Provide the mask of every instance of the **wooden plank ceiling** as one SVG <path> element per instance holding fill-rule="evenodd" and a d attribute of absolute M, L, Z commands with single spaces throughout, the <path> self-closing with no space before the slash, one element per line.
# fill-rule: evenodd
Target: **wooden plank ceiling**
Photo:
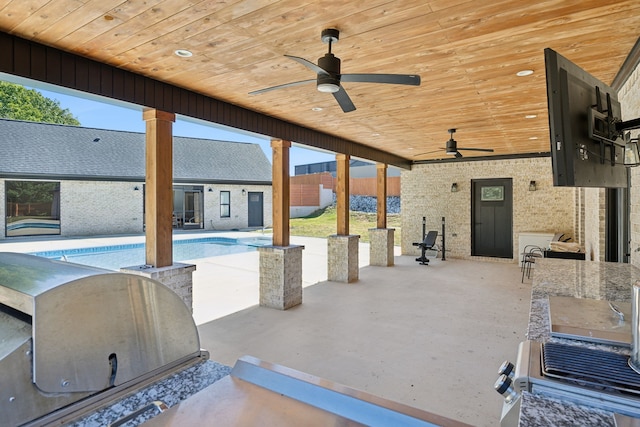
<path fill-rule="evenodd" d="M 636 0 L 551 0 L 547 1 L 407 0 L 335 0 L 315 1 L 293 0 L 145 0 L 0 0 L 0 30 L 74 53 L 294 123 L 384 150 L 410 160 L 449 158 L 442 150 L 450 128 L 458 128 L 455 138 L 459 147 L 494 148 L 497 155 L 549 152 L 549 142 L 543 49 L 549 46 L 607 84 L 611 83 L 640 35 L 640 2 Z M 316 77 L 313 72 L 282 55 L 300 56 L 314 62 L 328 51 L 319 36 L 324 27 L 340 29 L 340 41 L 331 49 L 342 61 L 342 73 L 396 73 L 421 75 L 422 83 L 420 87 L 361 83 L 342 83 L 358 110 L 344 114 L 330 94 L 318 92 L 313 83 L 250 96 L 248 92 L 272 86 Z M 173 53 L 178 49 L 188 49 L 194 56 L 182 59 Z M 515 73 L 528 68 L 535 74 L 519 78 Z M 462 152 L 467 157 L 486 153 Z"/>

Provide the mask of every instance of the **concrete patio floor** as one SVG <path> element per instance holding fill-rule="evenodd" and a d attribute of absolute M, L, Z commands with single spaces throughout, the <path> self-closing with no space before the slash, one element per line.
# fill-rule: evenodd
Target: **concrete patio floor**
<path fill-rule="evenodd" d="M 396 256 L 394 267 L 362 267 L 359 282 L 348 284 L 325 281 L 303 289 L 303 305 L 284 311 L 254 306 L 199 326 L 202 347 L 210 350 L 212 359 L 231 366 L 243 355 L 249 355 L 337 382 L 393 400 L 478 426 L 497 426 L 503 399 L 493 389 L 499 365 L 507 358 L 514 362 L 518 344 L 525 336 L 529 314 L 530 285 L 520 283 L 520 270 L 515 264 L 454 260 L 432 260 L 430 266 L 420 266 L 411 256 Z"/>
<path fill-rule="evenodd" d="M 412 256 L 397 256 L 393 267 L 368 266 L 368 244 L 360 244 L 360 280 L 350 284 L 327 281 L 326 239 L 292 237 L 291 244 L 303 244 L 303 304 L 286 311 L 257 307 L 259 283 L 258 252 L 253 252 L 193 260 L 197 267 L 194 277 L 194 317 L 200 333 L 201 347 L 209 351 L 213 360 L 232 366 L 240 356 L 249 355 L 337 382 L 393 400 L 478 426 L 494 426 L 499 424 L 502 399 L 493 389 L 499 365 L 506 359 L 514 360 L 519 342 L 525 339 L 530 304 L 530 283 L 520 284 L 520 268 L 515 264 L 449 259 L 432 259 L 429 266 L 419 265 Z M 137 241 L 141 235 L 102 239 L 55 239 L 45 242 L 46 248 L 91 246 Z M 28 252 L 42 249 L 43 242 L 26 240 L 0 242 L 0 251 Z M 208 237 L 200 232 L 197 237 Z"/>

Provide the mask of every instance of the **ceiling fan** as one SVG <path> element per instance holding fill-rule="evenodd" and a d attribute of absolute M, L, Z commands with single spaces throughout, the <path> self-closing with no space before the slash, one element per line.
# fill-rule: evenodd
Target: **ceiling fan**
<path fill-rule="evenodd" d="M 326 93 L 331 93 L 345 113 L 356 110 L 355 106 L 347 93 L 341 85 L 342 82 L 381 83 L 420 86 L 420 76 L 416 75 L 392 74 L 341 74 L 341 60 L 331 53 L 332 44 L 339 41 L 339 31 L 335 29 L 324 29 L 321 34 L 321 40 L 328 45 L 328 53 L 318 59 L 317 65 L 303 58 L 289 55 L 284 56 L 305 66 L 317 74 L 316 79 L 312 79 L 284 84 L 250 92 L 249 95 L 255 95 L 278 89 L 300 85 L 315 81 L 317 85 L 317 90 Z"/>
<path fill-rule="evenodd" d="M 476 148 L 467 148 L 457 147 L 457 141 L 453 139 L 453 135 L 456 131 L 456 129 L 452 128 L 447 130 L 450 134 L 450 139 L 446 143 L 446 147 L 439 150 L 432 151 L 420 154 L 416 156 L 430 154 L 439 151 L 443 149 L 445 150 L 446 154 L 454 155 L 457 159 L 463 157 L 459 150 L 469 151 L 494 152 L 494 149 Z"/>

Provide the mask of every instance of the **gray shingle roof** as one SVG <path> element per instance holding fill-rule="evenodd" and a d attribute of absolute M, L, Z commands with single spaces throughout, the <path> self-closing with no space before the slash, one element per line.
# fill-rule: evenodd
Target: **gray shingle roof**
<path fill-rule="evenodd" d="M 78 179 L 145 180 L 145 135 L 141 133 L 108 130 L 62 125 L 0 119 L 0 176 L 63 178 Z M 196 138 L 174 137 L 173 149 L 174 181 L 199 183 L 236 182 L 271 183 L 271 164 L 258 144 L 227 142 Z"/>

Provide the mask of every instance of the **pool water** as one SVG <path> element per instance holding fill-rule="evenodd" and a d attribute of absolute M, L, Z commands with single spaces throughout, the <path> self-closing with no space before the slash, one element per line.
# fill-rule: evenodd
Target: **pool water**
<path fill-rule="evenodd" d="M 30 254 L 43 257 L 113 270 L 118 270 L 123 267 L 142 265 L 146 263 L 145 247 L 144 243 L 84 248 L 34 252 Z M 258 246 L 271 245 L 271 239 L 265 238 L 236 238 L 213 237 L 207 238 L 180 240 L 173 240 L 173 261 L 178 262 L 238 253 L 255 251 Z"/>

